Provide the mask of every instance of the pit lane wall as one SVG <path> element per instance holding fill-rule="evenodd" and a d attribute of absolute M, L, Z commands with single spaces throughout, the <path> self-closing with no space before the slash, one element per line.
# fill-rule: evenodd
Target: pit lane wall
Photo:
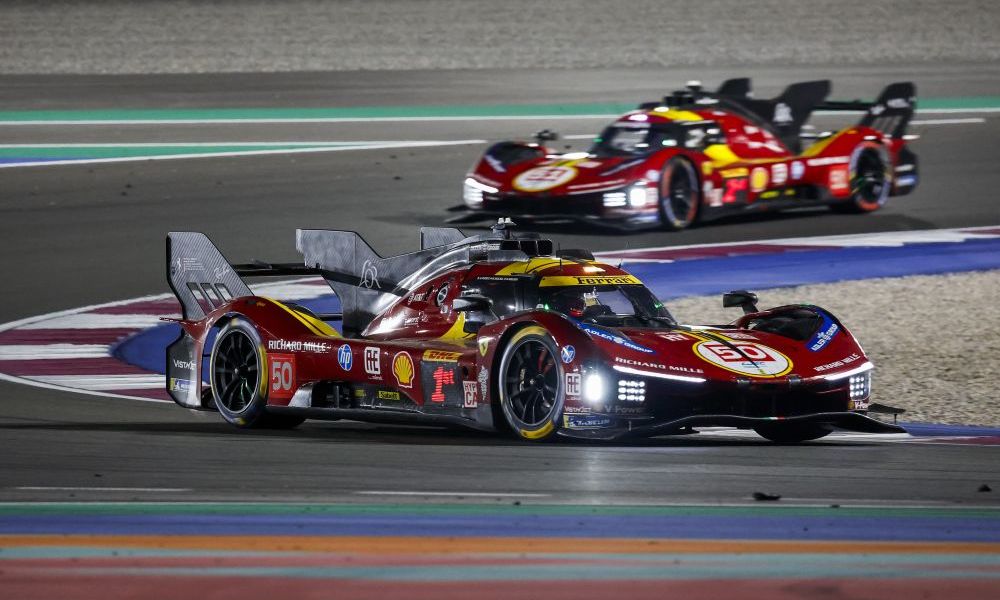
<path fill-rule="evenodd" d="M 873 64 L 983 62 L 1000 60 L 1000 12 L 995 3 L 973 0 L 905 0 L 810 2 L 779 0 L 696 2 L 648 0 L 568 0 L 491 2 L 487 0 L 376 0 L 333 2 L 318 0 L 199 2 L 147 2 L 93 0 L 70 2 L 0 2 L 0 73 L 106 74 L 373 70 L 638 67 L 818 64 Z"/>

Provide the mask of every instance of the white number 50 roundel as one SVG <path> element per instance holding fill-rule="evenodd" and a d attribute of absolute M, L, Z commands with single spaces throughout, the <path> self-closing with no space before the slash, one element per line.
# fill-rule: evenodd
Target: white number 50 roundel
<path fill-rule="evenodd" d="M 701 358 L 722 368 L 730 371 L 755 377 L 779 377 L 789 372 L 793 366 L 790 359 L 780 352 L 772 348 L 756 343 L 736 341 L 726 344 L 715 341 L 699 342 L 695 347 L 695 351 Z"/>
<path fill-rule="evenodd" d="M 576 177 L 577 171 L 573 167 L 563 166 L 550 166 L 531 169 L 517 176 L 512 182 L 515 189 L 527 192 L 537 192 L 555 188 L 568 182 Z"/>

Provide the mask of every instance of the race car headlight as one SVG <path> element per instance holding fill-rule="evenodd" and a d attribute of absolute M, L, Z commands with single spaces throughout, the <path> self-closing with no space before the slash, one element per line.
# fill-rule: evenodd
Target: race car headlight
<path fill-rule="evenodd" d="M 851 400 L 862 400 L 870 396 L 871 390 L 871 371 L 855 375 L 849 377 L 849 396 Z"/>
<path fill-rule="evenodd" d="M 483 184 L 476 180 L 470 177 L 464 181 L 463 192 L 463 199 L 466 205 L 471 206 L 480 206 L 483 202 L 483 193 L 497 193 L 497 188 Z"/>
<path fill-rule="evenodd" d="M 626 205 L 627 201 L 627 196 L 625 192 L 619 191 L 614 192 L 607 192 L 603 194 L 603 205 L 606 207 L 621 207 Z"/>
<path fill-rule="evenodd" d="M 605 382 L 603 377 L 598 373 L 590 373 L 583 378 L 583 399 L 589 403 L 595 404 L 599 402 L 604 398 L 605 392 Z"/>
<path fill-rule="evenodd" d="M 636 208 L 641 208 L 647 204 L 648 198 L 648 190 L 645 184 L 637 184 L 629 189 L 628 194 L 628 202 L 631 207 Z"/>
<path fill-rule="evenodd" d="M 634 402 L 644 402 L 645 398 L 645 382 L 640 380 L 631 380 L 623 379 L 618 381 L 618 395 L 617 397 L 619 401 Z"/>

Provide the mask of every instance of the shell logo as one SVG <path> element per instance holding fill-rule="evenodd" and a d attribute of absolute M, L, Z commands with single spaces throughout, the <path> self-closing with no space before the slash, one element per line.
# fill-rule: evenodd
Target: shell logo
<path fill-rule="evenodd" d="M 760 167 L 755 167 L 751 173 L 750 181 L 751 189 L 754 193 L 760 192 L 767 188 L 769 177 L 767 168 Z"/>
<path fill-rule="evenodd" d="M 576 177 L 577 173 L 576 168 L 565 166 L 547 166 L 530 169 L 515 177 L 512 184 L 515 189 L 526 192 L 539 192 L 551 189 L 567 183 Z"/>
<path fill-rule="evenodd" d="M 399 386 L 405 388 L 412 388 L 414 373 L 414 364 L 412 359 L 408 352 L 400 351 L 394 357 L 392 363 L 392 370 L 393 374 L 396 379 Z"/>

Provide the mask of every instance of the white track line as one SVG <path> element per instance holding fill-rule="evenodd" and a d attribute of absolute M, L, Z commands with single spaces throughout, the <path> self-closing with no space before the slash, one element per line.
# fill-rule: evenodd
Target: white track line
<path fill-rule="evenodd" d="M 439 116 L 417 117 L 353 117 L 279 118 L 211 119 L 164 119 L 54 120 L 0 121 L 0 126 L 48 126 L 155 125 L 193 125 L 204 124 L 223 125 L 319 123 L 422 122 L 479 121 L 515 121 L 608 119 L 622 116 L 618 113 L 598 114 L 567 115 L 563 114 L 547 115 L 485 116 Z M 918 109 L 916 114 L 988 114 L 1000 112 L 1000 107 L 983 107 L 981 108 L 954 108 Z M 815 115 L 838 115 L 863 114 L 863 111 L 816 111 Z"/>
<path fill-rule="evenodd" d="M 166 376 L 161 374 L 146 375 L 136 374 L 96 374 L 94 375 L 31 375 L 23 376 L 23 378 L 64 388 L 83 389 L 94 391 L 109 390 L 154 389 L 165 388 L 165 382 Z"/>
<path fill-rule="evenodd" d="M 551 494 L 537 493 L 518 493 L 498 492 L 494 493 L 482 492 L 441 492 L 419 491 L 355 491 L 354 495 L 387 496 L 402 496 L 415 497 L 424 496 L 447 497 L 525 497 L 533 498 L 551 497 Z"/>
<path fill-rule="evenodd" d="M 101 487 L 81 486 L 77 487 L 71 486 L 18 486 L 11 489 L 26 491 L 86 491 L 109 492 L 167 492 L 174 493 L 191 491 L 191 488 L 164 488 L 142 487 Z"/>
<path fill-rule="evenodd" d="M 23 325 L 20 329 L 28 330 L 41 329 L 101 329 L 120 328 L 141 329 L 163 324 L 158 315 L 133 314 L 91 314 L 76 314 L 56 317 L 39 322 Z"/>
<path fill-rule="evenodd" d="M 306 154 L 362 150 L 429 147 L 482 144 L 487 140 L 469 140 L 438 141 L 418 142 L 405 142 L 386 144 L 376 144 L 356 146 L 314 147 L 268 150 L 255 150 L 224 152 L 213 152 L 125 157 L 58 160 L 27 162 L 0 163 L 0 168 L 36 167 L 41 166 L 73 165 L 162 160 L 177 160 L 197 158 L 221 158 L 225 157 Z"/>
<path fill-rule="evenodd" d="M 0 360 L 42 360 L 88 358 L 99 358 L 108 356 L 109 346 L 100 344 L 60 344 L 16 345 L 0 345 Z"/>

